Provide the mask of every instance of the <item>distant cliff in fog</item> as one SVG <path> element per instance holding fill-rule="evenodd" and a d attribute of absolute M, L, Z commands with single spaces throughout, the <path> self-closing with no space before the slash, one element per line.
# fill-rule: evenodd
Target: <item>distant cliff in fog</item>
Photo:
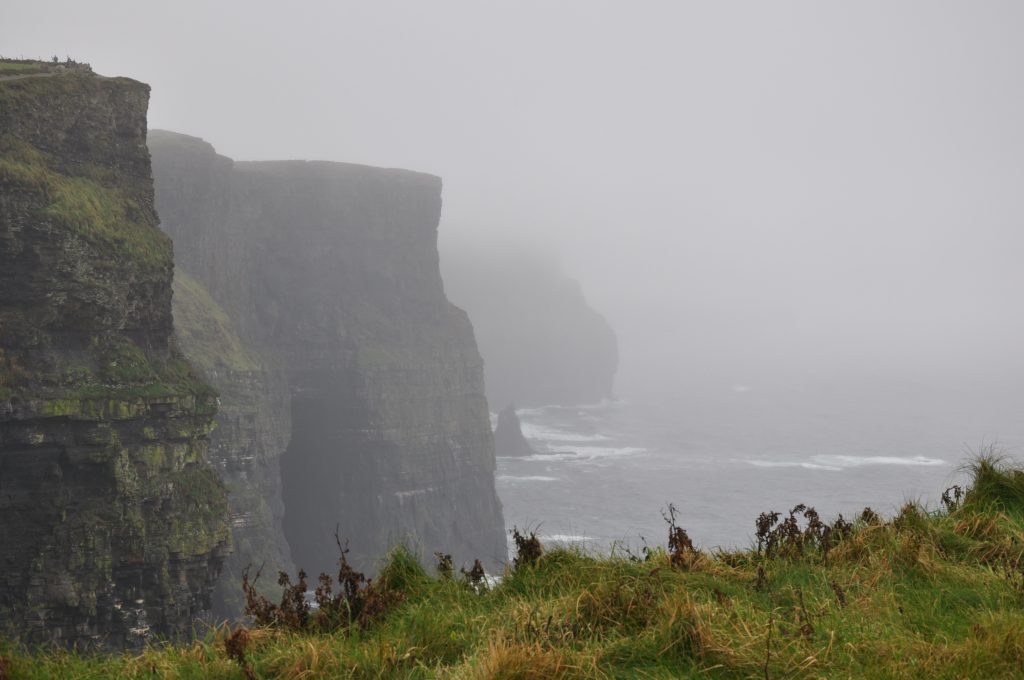
<path fill-rule="evenodd" d="M 613 396 L 614 379 L 618 364 L 617 338 L 614 331 L 602 315 L 589 305 L 578 282 L 564 275 L 552 262 L 523 252 L 502 252 L 495 250 L 463 249 L 449 243 L 442 254 L 442 270 L 446 291 L 452 301 L 467 311 L 474 326 L 479 347 L 485 363 L 485 382 L 491 409 L 497 411 L 513 401 L 520 406 L 591 403 Z"/>

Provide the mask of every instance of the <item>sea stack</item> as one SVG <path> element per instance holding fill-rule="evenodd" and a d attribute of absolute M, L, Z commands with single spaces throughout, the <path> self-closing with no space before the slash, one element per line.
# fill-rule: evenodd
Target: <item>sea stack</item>
<path fill-rule="evenodd" d="M 501 457 L 522 457 L 536 454 L 522 433 L 521 424 L 514 404 L 508 404 L 499 414 L 496 428 L 494 433 L 496 456 Z"/>

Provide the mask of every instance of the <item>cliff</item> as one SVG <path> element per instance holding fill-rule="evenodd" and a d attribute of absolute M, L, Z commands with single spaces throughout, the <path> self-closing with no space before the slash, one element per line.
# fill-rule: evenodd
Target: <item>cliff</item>
<path fill-rule="evenodd" d="M 206 608 L 227 546 L 226 493 L 206 456 L 217 396 L 192 370 L 173 340 L 171 307 L 172 253 L 170 240 L 158 229 L 145 139 L 149 86 L 122 78 L 101 78 L 81 69 L 0 80 L 0 632 L 31 643 L 49 641 L 82 647 L 136 647 L 155 635 L 174 637 L 190 630 L 196 616 Z"/>
<path fill-rule="evenodd" d="M 150 136 L 158 203 L 165 230 L 175 239 L 178 265 L 195 276 L 230 319 L 242 342 L 277 363 L 284 372 L 291 419 L 290 435 L 280 459 L 285 533 L 295 564 L 312 573 L 336 569 L 335 529 L 349 544 L 356 564 L 369 568 L 395 542 L 406 540 L 423 554 L 442 549 L 461 559 L 505 560 L 504 525 L 494 486 L 494 449 L 483 385 L 482 364 L 467 315 L 447 301 L 441 283 L 436 242 L 441 203 L 441 180 L 420 173 L 327 162 L 233 162 L 199 139 L 155 130 Z"/>
<path fill-rule="evenodd" d="M 190 360 L 219 392 L 220 405 L 210 443 L 210 458 L 227 486 L 233 551 L 226 559 L 213 598 L 213 614 L 217 620 L 237 617 L 244 609 L 244 597 L 240 585 L 243 572 L 251 565 L 254 570 L 262 566 L 266 577 L 262 585 L 272 588 L 279 571 L 294 572 L 282 527 L 283 510 L 279 459 L 287 444 L 290 433 L 290 415 L 287 385 L 281 369 L 242 343 L 227 315 L 196 280 L 178 267 L 175 272 L 173 307 L 176 332 L 183 350 Z"/>
<path fill-rule="evenodd" d="M 565 405 L 594 403 L 613 396 L 613 385 L 618 363 L 617 337 L 608 322 L 588 304 L 578 283 L 562 274 L 555 265 L 528 253 L 498 251 L 453 244 L 441 254 L 446 291 L 454 303 L 465 309 L 471 318 L 485 363 L 487 394 L 492 406 L 516 402 L 519 406 Z"/>

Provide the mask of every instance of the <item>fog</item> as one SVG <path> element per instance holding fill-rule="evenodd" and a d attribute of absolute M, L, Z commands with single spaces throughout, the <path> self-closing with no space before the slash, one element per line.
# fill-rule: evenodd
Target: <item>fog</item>
<path fill-rule="evenodd" d="M 98 73 L 133 77 L 153 85 L 149 125 L 201 136 L 236 159 L 315 158 L 417 169 L 444 177 L 443 249 L 450 252 L 467 243 L 524 244 L 555 255 L 620 334 L 620 390 L 629 393 L 650 379 L 727 385 L 843 377 L 904 376 L 909 380 L 1019 378 L 1024 371 L 1020 260 L 1024 247 L 1024 95 L 1024 5 L 1014 2 L 523 2 L 310 2 L 291 4 L 250 2 L 6 2 L 0 12 L 0 52 L 6 56 L 69 56 L 90 62 Z"/>

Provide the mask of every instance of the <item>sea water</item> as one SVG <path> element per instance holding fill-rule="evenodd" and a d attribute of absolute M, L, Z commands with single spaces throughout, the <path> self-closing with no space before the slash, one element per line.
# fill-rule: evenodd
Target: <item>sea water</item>
<path fill-rule="evenodd" d="M 677 509 L 677 522 L 704 548 L 744 548 L 751 545 L 756 517 L 763 511 L 785 511 L 801 502 L 816 508 L 824 519 L 856 517 L 866 506 L 890 516 L 911 499 L 936 508 L 943 490 L 965 481 L 963 465 L 972 453 L 991 446 L 1018 460 L 1024 450 L 1024 392 L 1015 386 L 894 384 L 789 386 L 724 385 L 699 392 L 666 392 L 584 406 L 550 406 L 518 410 L 523 432 L 537 454 L 526 458 L 498 458 L 497 486 L 508 526 L 535 531 L 547 544 L 562 542 L 605 553 L 617 544 L 637 551 L 644 545 L 664 545 L 668 529 L 662 516 L 670 503 Z"/>

